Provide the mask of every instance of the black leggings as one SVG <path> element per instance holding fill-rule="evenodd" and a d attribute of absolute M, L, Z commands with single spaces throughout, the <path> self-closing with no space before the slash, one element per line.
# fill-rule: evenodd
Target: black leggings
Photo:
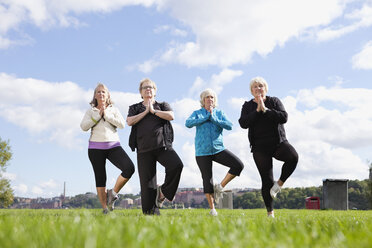
<path fill-rule="evenodd" d="M 157 208 L 155 203 L 157 191 L 156 162 L 158 162 L 165 167 L 165 177 L 164 182 L 161 187 L 162 192 L 168 200 L 172 201 L 177 191 L 183 166 L 183 163 L 173 148 L 161 148 L 142 153 L 137 154 L 138 171 L 140 180 L 141 192 L 141 198 L 142 210 L 144 214 L 155 214 L 159 213 L 159 209 Z"/>
<path fill-rule="evenodd" d="M 96 187 L 105 187 L 107 178 L 106 171 L 106 158 L 115 166 L 122 171 L 121 175 L 125 178 L 131 178 L 135 170 L 133 163 L 121 146 L 120 146 L 105 150 L 97 149 L 88 149 L 88 155 L 93 167 L 94 173 L 95 175 Z"/>
<path fill-rule="evenodd" d="M 270 190 L 274 183 L 273 174 L 273 157 L 278 160 L 284 162 L 281 172 L 280 181 L 285 182 L 288 178 L 294 171 L 297 165 L 298 159 L 298 155 L 296 151 L 292 145 L 291 145 L 286 141 L 279 144 L 277 148 L 272 155 L 264 152 L 257 151 L 253 151 L 253 157 L 260 174 L 262 182 L 262 194 L 267 211 L 269 212 L 273 210 L 273 200 L 270 194 Z"/>
<path fill-rule="evenodd" d="M 212 162 L 214 161 L 230 168 L 229 173 L 236 176 L 239 176 L 244 167 L 244 165 L 240 159 L 231 152 L 226 149 L 214 155 L 200 156 L 196 156 L 196 160 L 202 175 L 204 193 L 214 193 L 213 184 L 212 166 Z"/>

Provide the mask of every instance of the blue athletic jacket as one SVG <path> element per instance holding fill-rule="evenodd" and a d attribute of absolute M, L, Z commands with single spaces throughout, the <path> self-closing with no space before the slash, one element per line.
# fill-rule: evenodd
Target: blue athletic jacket
<path fill-rule="evenodd" d="M 220 152 L 224 150 L 223 140 L 222 133 L 223 129 L 230 130 L 232 129 L 232 123 L 227 118 L 223 111 L 218 109 L 213 109 L 212 114 L 204 108 L 201 109 L 194 111 L 191 115 L 186 121 L 185 125 L 189 128 L 196 126 L 195 146 L 195 150 L 196 156 L 201 156 L 212 155 Z"/>

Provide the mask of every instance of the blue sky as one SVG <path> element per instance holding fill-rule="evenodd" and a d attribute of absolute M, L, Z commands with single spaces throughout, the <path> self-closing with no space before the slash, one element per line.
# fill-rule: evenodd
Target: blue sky
<path fill-rule="evenodd" d="M 234 124 L 233 131 L 224 131 L 224 145 L 241 158 L 245 165 L 242 175 L 230 184 L 230 188 L 260 188 L 260 179 L 249 149 L 246 130 L 241 129 L 237 122 L 243 102 L 250 99 L 249 80 L 258 75 L 265 78 L 269 85 L 268 95 L 280 97 L 290 117 L 286 125 L 287 137 L 299 153 L 300 158 L 297 170 L 286 183 L 286 187 L 319 186 L 324 178 L 364 179 L 368 177 L 368 164 L 372 159 L 372 86 L 372 1 L 347 0 L 317 1 L 247 1 L 243 0 L 225 1 L 126 0 L 106 1 L 0 0 L 0 138 L 9 141 L 14 154 L 4 175 L 10 179 L 16 196 L 37 197 L 50 197 L 62 194 L 64 181 L 67 185 L 66 194 L 71 195 L 95 191 L 94 175 L 87 154 L 89 132 L 81 131 L 79 124 L 87 108 L 97 82 L 105 82 L 122 114 L 126 117 L 129 105 L 140 101 L 138 86 L 140 80 L 148 76 L 158 84 L 157 100 L 169 102 L 174 111 L 175 148 L 185 165 L 179 187 L 202 187 L 202 181 L 194 156 L 194 129 L 187 129 L 184 125 L 185 119 L 199 106 L 198 99 L 200 92 L 207 87 L 213 88 L 219 95 L 219 105 Z M 136 155 L 127 146 L 130 127 L 118 130 L 122 145 L 136 164 Z M 138 173 L 136 172 L 121 193 L 139 193 Z M 112 188 L 119 171 L 108 162 L 107 167 L 108 177 L 107 186 Z M 214 179 L 219 182 L 228 170 L 217 164 L 214 168 Z M 279 177 L 281 163 L 274 162 L 275 179 Z M 158 164 L 158 181 L 162 182 L 165 170 Z"/>

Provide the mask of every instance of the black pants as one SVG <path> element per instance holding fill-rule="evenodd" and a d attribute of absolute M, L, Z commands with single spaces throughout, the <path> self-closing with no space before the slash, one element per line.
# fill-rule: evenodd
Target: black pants
<path fill-rule="evenodd" d="M 214 155 L 202 156 L 196 156 L 197 163 L 202 175 L 204 193 L 214 193 L 213 184 L 212 166 L 212 162 L 214 161 L 230 168 L 229 173 L 236 176 L 239 176 L 244 167 L 244 165 L 240 159 L 231 152 L 226 149 Z"/>
<path fill-rule="evenodd" d="M 292 145 L 291 145 L 286 141 L 279 144 L 277 148 L 273 154 L 257 151 L 253 151 L 253 157 L 260 174 L 262 183 L 262 194 L 267 211 L 269 212 L 273 210 L 273 200 L 270 194 L 270 190 L 274 183 L 273 174 L 273 157 L 278 160 L 284 162 L 281 172 L 280 181 L 285 182 L 295 169 L 297 165 L 298 159 L 298 155 L 296 151 Z"/>
<path fill-rule="evenodd" d="M 105 150 L 97 149 L 88 149 L 88 155 L 93 167 L 94 173 L 95 175 L 96 187 L 105 187 L 107 178 L 106 171 L 106 158 L 115 166 L 122 171 L 121 175 L 125 178 L 131 178 L 135 170 L 133 163 L 121 146 L 120 146 Z"/>
<path fill-rule="evenodd" d="M 159 210 L 155 204 L 157 189 L 156 166 L 156 162 L 158 162 L 165 167 L 165 178 L 164 182 L 161 187 L 162 192 L 168 200 L 172 201 L 177 191 L 183 166 L 183 164 L 181 160 L 175 151 L 171 148 L 160 148 L 151 151 L 137 154 L 138 169 L 140 181 L 141 191 L 141 198 L 142 210 L 144 214 L 158 214 Z"/>

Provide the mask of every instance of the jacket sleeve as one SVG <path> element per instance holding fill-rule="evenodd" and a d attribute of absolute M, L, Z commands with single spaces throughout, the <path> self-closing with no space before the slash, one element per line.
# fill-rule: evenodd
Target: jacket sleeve
<path fill-rule="evenodd" d="M 123 128 L 125 127 L 125 123 L 124 119 L 119 110 L 115 107 L 110 107 L 105 110 L 104 115 L 105 121 L 107 121 L 114 126 L 118 128 Z"/>
<path fill-rule="evenodd" d="M 286 111 L 285 110 L 284 106 L 280 100 L 278 99 L 280 98 L 273 97 L 272 98 L 274 102 L 273 106 L 275 106 L 271 109 L 268 109 L 265 114 L 267 115 L 269 119 L 277 123 L 283 124 L 287 122 L 288 118 L 288 115 Z"/>
<path fill-rule="evenodd" d="M 185 126 L 189 128 L 200 125 L 208 120 L 209 120 L 210 115 L 208 111 L 208 114 L 204 115 L 198 111 L 194 111 L 188 119 L 186 120 L 185 125 Z"/>
<path fill-rule="evenodd" d="M 99 113 L 99 111 L 94 111 L 92 108 L 87 110 L 81 122 L 80 126 L 83 131 L 87 131 L 94 126 L 100 121 L 101 117 Z"/>
<path fill-rule="evenodd" d="M 238 121 L 239 121 L 240 126 L 244 129 L 246 129 L 250 127 L 256 122 L 258 118 L 260 113 L 257 112 L 254 108 L 250 110 L 248 102 L 245 102 L 242 107 L 241 114 L 241 115 Z"/>
<path fill-rule="evenodd" d="M 213 110 L 212 115 L 211 114 L 210 118 L 212 122 L 213 123 L 218 126 L 227 130 L 231 130 L 233 125 L 232 123 L 227 117 L 222 110 L 218 111 Z"/>

